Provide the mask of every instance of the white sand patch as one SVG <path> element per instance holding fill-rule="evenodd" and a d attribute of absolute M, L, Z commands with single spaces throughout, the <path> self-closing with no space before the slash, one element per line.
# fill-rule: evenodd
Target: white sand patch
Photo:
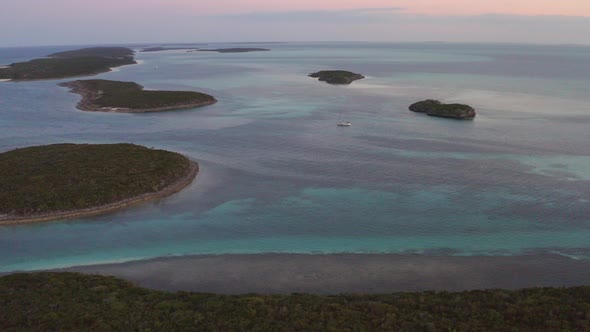
<path fill-rule="evenodd" d="M 8 82 L 12 80 L 9 79 L 0 79 L 0 82 Z"/>
<path fill-rule="evenodd" d="M 109 68 L 110 72 L 117 72 L 121 71 L 122 68 L 126 66 L 137 65 L 143 64 L 144 62 L 144 60 L 136 60 L 137 64 L 129 64 L 117 67 L 113 67 Z"/>

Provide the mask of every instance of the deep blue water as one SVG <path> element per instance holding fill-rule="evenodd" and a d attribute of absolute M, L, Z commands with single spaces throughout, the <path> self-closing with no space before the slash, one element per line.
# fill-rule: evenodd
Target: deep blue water
<path fill-rule="evenodd" d="M 463 44 L 284 43 L 259 46 L 272 48 L 271 52 L 233 54 L 168 52 L 137 53 L 141 63 L 97 76 L 108 79 L 136 81 L 149 89 L 189 89 L 209 93 L 220 99 L 218 104 L 201 109 L 154 114 L 114 114 L 81 112 L 74 108 L 79 97 L 56 85 L 60 80 L 0 84 L 0 151 L 24 146 L 63 142 L 130 142 L 184 153 L 199 161 L 202 169 L 196 181 L 186 190 L 160 201 L 138 205 L 116 213 L 84 219 L 0 228 L 0 271 L 26 270 L 187 254 L 286 252 L 309 253 L 355 252 L 422 253 L 445 255 L 507 255 L 551 252 L 587 260 L 590 254 L 590 47 Z M 475 122 L 465 122 L 427 117 L 407 111 L 408 104 L 426 98 L 471 104 L 479 111 Z M 349 86 L 331 86 L 306 77 L 309 72 L 329 68 L 357 71 L 368 77 Z M 76 47 L 0 48 L 0 65 L 25 60 Z M 335 125 L 340 118 L 353 122 L 352 128 L 340 128 Z"/>

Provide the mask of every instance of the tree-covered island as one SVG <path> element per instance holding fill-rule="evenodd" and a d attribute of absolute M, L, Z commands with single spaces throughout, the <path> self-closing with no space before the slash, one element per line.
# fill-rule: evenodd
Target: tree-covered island
<path fill-rule="evenodd" d="M 320 71 L 307 75 L 310 77 L 319 79 L 319 81 L 323 81 L 330 84 L 342 84 L 347 85 L 352 83 L 353 81 L 362 79 L 366 78 L 362 75 L 348 71 L 340 70 L 327 70 L 325 71 Z"/>
<path fill-rule="evenodd" d="M 209 95 L 192 91 L 170 91 L 144 90 L 142 86 L 133 82 L 126 82 L 96 79 L 91 80 L 80 80 L 58 84 L 61 86 L 70 88 L 72 92 L 82 95 L 82 100 L 78 103 L 77 108 L 86 111 L 121 112 L 149 112 L 164 111 L 195 108 L 216 103 L 216 99 Z"/>
<path fill-rule="evenodd" d="M 430 99 L 415 103 L 409 106 L 409 109 L 414 112 L 421 113 L 425 113 L 430 116 L 441 117 L 465 120 L 471 120 L 475 118 L 476 114 L 475 109 L 468 105 L 460 104 L 444 104 L 437 100 Z"/>
<path fill-rule="evenodd" d="M 94 47 L 77 50 L 68 51 L 51 54 L 44 58 L 35 59 L 25 62 L 14 63 L 0 69 L 0 79 L 15 81 L 21 81 L 47 79 L 58 79 L 71 77 L 95 75 L 101 73 L 108 72 L 113 68 L 137 63 L 134 59 L 134 53 L 132 49 L 121 47 Z"/>
<path fill-rule="evenodd" d="M 198 172 L 198 165 L 183 155 L 169 151 L 152 149 L 132 144 L 56 144 L 16 149 L 0 154 L 0 225 L 61 219 L 99 214 L 125 207 L 132 204 L 169 195 L 180 190 L 192 182 Z"/>

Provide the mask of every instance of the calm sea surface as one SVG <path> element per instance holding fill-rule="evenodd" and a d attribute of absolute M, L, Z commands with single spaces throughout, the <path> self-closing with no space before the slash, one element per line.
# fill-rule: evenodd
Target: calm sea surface
<path fill-rule="evenodd" d="M 28 270 L 149 258 L 171 255 L 280 252 L 295 253 L 420 253 L 444 255 L 502 255 L 556 253 L 582 259 L 590 259 L 590 47 L 456 44 L 381 44 L 359 43 L 289 44 L 247 45 L 272 48 L 271 52 L 227 54 L 174 51 L 137 54 L 138 65 L 122 67 L 97 78 L 135 81 L 150 89 L 187 89 L 209 93 L 220 99 L 218 104 L 200 109 L 154 114 L 122 114 L 88 113 L 74 109 L 79 97 L 56 85 L 63 80 L 0 84 L 0 151 L 26 146 L 63 142 L 90 143 L 128 142 L 185 153 L 199 162 L 202 169 L 196 181 L 184 191 L 160 201 L 138 205 L 116 213 L 84 219 L 0 228 L 0 271 Z M 406 110 L 409 103 L 428 98 L 471 104 L 479 113 L 472 123 L 429 117 Z M 305 75 L 321 69 L 345 69 L 365 74 L 368 78 L 343 87 L 318 82 Z M 0 65 L 25 60 L 76 47 L 0 48 Z M 340 118 L 354 123 L 349 129 L 335 126 Z"/>

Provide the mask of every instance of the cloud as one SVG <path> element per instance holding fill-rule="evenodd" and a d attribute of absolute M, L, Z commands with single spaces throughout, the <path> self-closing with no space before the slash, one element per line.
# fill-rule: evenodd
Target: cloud
<path fill-rule="evenodd" d="M 345 23 L 375 23 L 389 20 L 395 15 L 403 12 L 406 8 L 398 7 L 385 7 L 383 8 L 366 8 L 343 10 L 284 11 L 282 12 L 254 12 L 241 14 L 225 15 L 219 15 L 215 17 L 240 21 L 247 22 L 302 22 Z"/>
<path fill-rule="evenodd" d="M 501 14 L 487 13 L 489 14 L 471 15 L 456 15 L 434 16 L 430 16 L 431 18 L 436 19 L 447 20 L 449 19 L 467 21 L 473 21 L 491 23 L 513 23 L 517 22 L 524 23 L 537 23 L 552 24 L 575 23 L 584 23 L 590 22 L 590 17 L 586 16 L 576 16 L 554 15 L 521 15 Z"/>
<path fill-rule="evenodd" d="M 590 31 L 590 17 L 547 15 L 540 16 L 493 14 L 469 15 L 434 15 L 409 13 L 404 8 L 389 7 L 387 8 L 369 8 L 356 10 L 265 12 L 234 15 L 217 16 L 215 20 L 228 26 L 232 25 L 241 27 L 234 30 L 236 38 L 240 34 L 260 40 L 333 41 L 425 41 L 538 43 L 543 44 L 561 43 L 590 44 L 590 36 L 585 32 Z"/>
<path fill-rule="evenodd" d="M 541 16 L 491 14 L 471 15 L 433 15 L 412 13 L 401 7 L 378 7 L 360 9 L 253 12 L 242 14 L 195 14 L 189 11 L 180 14 L 167 12 L 133 14 L 115 11 L 106 18 L 101 15 L 69 15 L 67 19 L 55 16 L 21 19 L 22 15 L 0 14 L 0 46 L 47 44 L 131 43 L 144 42 L 223 42 L 246 41 L 369 41 L 388 42 L 405 41 L 496 42 L 556 44 L 590 44 L 590 17 L 549 15 Z"/>
<path fill-rule="evenodd" d="M 384 7 L 380 8 L 366 8 L 343 10 L 286 11 L 276 12 L 254 12 L 238 14 L 214 15 L 206 15 L 202 17 L 222 19 L 228 19 L 247 22 L 309 22 L 313 21 L 318 22 L 353 22 L 372 23 L 397 20 L 413 21 L 446 22 L 457 22 L 504 23 L 532 23 L 537 24 L 541 23 L 550 24 L 585 23 L 590 22 L 590 16 L 543 15 L 533 15 L 501 14 L 489 13 L 470 15 L 438 15 L 414 13 L 408 13 L 407 8 L 401 7 Z"/>

